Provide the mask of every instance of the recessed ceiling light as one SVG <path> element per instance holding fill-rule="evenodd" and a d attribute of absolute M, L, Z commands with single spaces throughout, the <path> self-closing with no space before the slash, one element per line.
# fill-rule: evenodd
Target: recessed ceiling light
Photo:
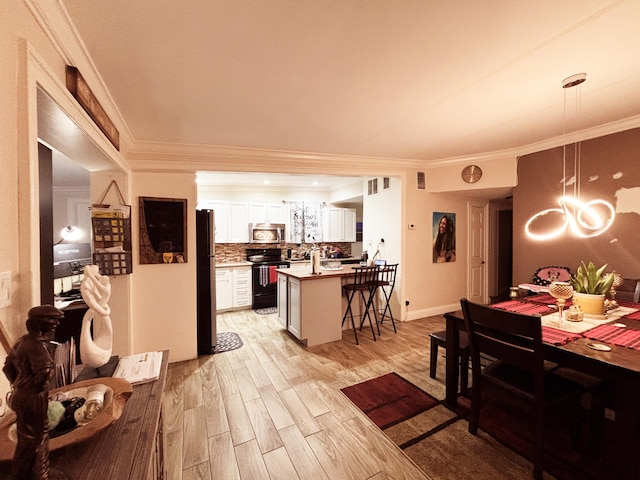
<path fill-rule="evenodd" d="M 263 184 L 264 183 L 266 185 L 268 185 L 270 183 L 269 180 L 264 180 Z"/>
<path fill-rule="evenodd" d="M 317 181 L 313 181 L 312 185 L 315 186 L 319 185 L 319 182 Z"/>

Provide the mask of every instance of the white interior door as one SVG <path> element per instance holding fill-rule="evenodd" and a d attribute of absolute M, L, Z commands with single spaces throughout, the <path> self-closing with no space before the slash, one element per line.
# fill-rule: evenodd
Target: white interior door
<path fill-rule="evenodd" d="M 471 301 L 479 303 L 487 303 L 487 267 L 486 258 L 487 254 L 486 243 L 487 227 L 486 229 L 487 209 L 487 205 L 473 205 L 469 204 L 469 278 L 467 298 Z"/>

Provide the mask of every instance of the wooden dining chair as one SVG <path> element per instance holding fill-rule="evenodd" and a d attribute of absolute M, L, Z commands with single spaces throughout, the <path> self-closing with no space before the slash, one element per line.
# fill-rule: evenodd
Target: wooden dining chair
<path fill-rule="evenodd" d="M 557 374 L 557 370 L 546 369 L 543 355 L 541 317 L 508 312 L 473 303 L 465 299 L 460 299 L 471 352 L 472 372 L 471 414 L 469 420 L 469 432 L 475 435 L 479 424 L 483 386 L 489 383 L 513 397 L 533 405 L 535 415 L 533 475 L 535 479 L 541 479 L 544 466 L 545 417 L 551 408 L 566 405 L 574 407 L 573 412 L 577 412 L 581 395 L 589 388 L 597 386 L 597 380 L 591 379 L 584 384 L 572 379 L 568 369 L 562 369 L 563 375 Z M 483 368 L 480 362 L 481 353 L 496 360 Z M 592 402 L 592 415 L 600 416 L 604 413 Z M 598 425 L 595 420 L 591 425 Z M 573 378 L 581 378 L 578 374 Z"/>
<path fill-rule="evenodd" d="M 374 294 L 376 288 L 375 283 L 378 273 L 378 266 L 370 267 L 357 267 L 353 268 L 353 281 L 342 286 L 344 292 L 347 298 L 347 306 L 342 321 L 342 326 L 349 317 L 354 333 L 356 344 L 359 344 L 354 320 L 353 305 L 353 301 L 358 293 L 361 301 L 362 309 L 360 326 L 360 330 L 365 320 L 369 320 L 374 342 L 376 339 L 370 312 L 371 311 Z M 380 334 L 378 323 L 376 323 L 378 330 L 378 334 Z"/>
<path fill-rule="evenodd" d="M 468 340 L 466 332 L 460 332 L 459 337 L 459 342 L 460 394 L 467 397 L 468 391 L 468 376 L 470 352 L 469 347 Z M 432 379 L 436 378 L 438 352 L 439 347 L 446 349 L 446 330 L 440 330 L 429 334 L 430 338 L 430 369 L 429 374 Z"/>

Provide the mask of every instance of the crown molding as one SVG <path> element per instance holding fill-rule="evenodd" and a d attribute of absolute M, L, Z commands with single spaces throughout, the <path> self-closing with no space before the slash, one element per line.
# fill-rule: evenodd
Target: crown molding
<path fill-rule="evenodd" d="M 423 162 L 419 160 L 343 155 L 236 147 L 180 144 L 157 142 L 136 142 L 133 149 L 127 151 L 127 158 L 134 171 L 161 171 L 208 170 L 233 171 L 257 171 L 291 173 L 321 173 L 353 175 L 369 174 L 373 168 L 377 174 L 396 174 L 409 168 L 418 168 Z"/>
<path fill-rule="evenodd" d="M 440 166 L 473 162 L 479 162 L 504 158 L 516 158 L 521 156 L 546 150 L 574 143 L 588 140 L 640 127 L 640 115 L 635 116 L 582 130 L 554 137 L 538 142 L 518 147 L 503 150 L 458 157 L 454 157 L 431 161 L 425 161 L 428 167 L 436 167 Z"/>

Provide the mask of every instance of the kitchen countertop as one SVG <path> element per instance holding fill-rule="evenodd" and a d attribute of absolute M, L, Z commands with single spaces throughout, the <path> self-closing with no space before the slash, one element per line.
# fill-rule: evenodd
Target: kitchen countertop
<path fill-rule="evenodd" d="M 276 270 L 278 273 L 302 280 L 312 280 L 325 278 L 338 277 L 353 275 L 353 268 L 358 267 L 358 264 L 353 265 L 351 264 L 343 265 L 341 269 L 332 270 L 321 268 L 320 272 L 316 274 L 310 273 L 310 269 L 308 263 L 306 264 L 294 264 L 289 268 L 281 268 Z"/>
<path fill-rule="evenodd" d="M 228 262 L 220 263 L 216 262 L 216 268 L 228 268 L 235 267 L 248 266 L 252 266 L 253 264 L 252 262 L 246 261 L 242 261 L 238 262 Z"/>
<path fill-rule="evenodd" d="M 340 258 L 334 258 L 336 259 L 328 258 L 321 258 L 321 260 L 336 260 L 341 262 L 360 261 L 360 259 L 355 257 L 342 257 Z M 286 261 L 288 261 L 292 263 L 293 264 L 297 264 L 306 262 L 306 263 L 310 262 L 310 259 L 286 259 Z"/>

